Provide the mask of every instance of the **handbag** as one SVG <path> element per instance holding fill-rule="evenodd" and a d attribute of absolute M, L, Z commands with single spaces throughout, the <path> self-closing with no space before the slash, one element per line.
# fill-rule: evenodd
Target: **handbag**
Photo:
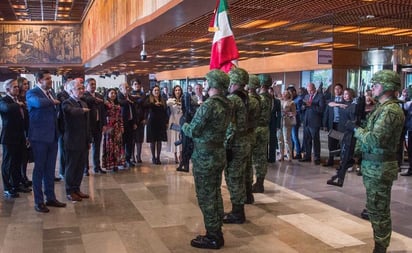
<path fill-rule="evenodd" d="M 296 120 L 296 116 L 286 116 L 285 119 L 285 125 L 289 126 L 293 126 L 297 124 Z"/>

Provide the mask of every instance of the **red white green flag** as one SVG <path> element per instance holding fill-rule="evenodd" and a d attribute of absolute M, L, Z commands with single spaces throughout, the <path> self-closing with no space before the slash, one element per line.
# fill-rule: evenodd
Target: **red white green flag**
<path fill-rule="evenodd" d="M 227 0 L 217 0 L 215 11 L 209 26 L 209 31 L 215 32 L 211 52 L 210 69 L 220 69 L 227 73 L 236 64 L 236 60 L 239 58 L 239 54 L 231 27 L 230 18 L 228 12 L 228 5 Z"/>

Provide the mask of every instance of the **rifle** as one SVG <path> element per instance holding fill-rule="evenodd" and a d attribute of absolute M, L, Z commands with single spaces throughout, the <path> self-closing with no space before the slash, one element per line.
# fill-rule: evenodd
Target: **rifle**
<path fill-rule="evenodd" d="M 354 113 L 355 119 L 350 122 L 346 122 L 345 126 L 347 126 L 345 132 L 337 135 L 341 137 L 341 146 L 340 155 L 341 159 L 339 167 L 337 171 L 336 175 L 332 176 L 327 182 L 327 184 L 336 186 L 343 187 L 343 185 L 347 170 L 354 165 L 355 162 L 353 158 L 356 144 L 356 140 L 354 137 L 354 126 L 359 126 L 364 119 L 366 115 L 365 110 L 365 105 L 366 105 L 364 93 L 364 88 L 363 84 L 359 96 L 355 100 L 355 109 Z M 330 137 L 334 138 L 333 133 Z"/>
<path fill-rule="evenodd" d="M 193 140 L 190 138 L 184 135 L 183 131 L 181 131 L 181 126 L 185 123 L 190 123 L 193 117 L 194 113 L 194 109 L 192 103 L 191 95 L 188 91 L 183 94 L 183 102 L 182 106 L 183 114 L 180 120 L 180 126 L 173 124 L 171 125 L 171 129 L 175 130 L 180 132 L 181 139 L 174 143 L 176 146 L 182 144 L 182 158 L 177 169 L 175 170 L 185 172 L 189 172 L 189 163 L 194 147 Z M 189 85 L 187 80 L 186 82 L 188 86 Z"/>

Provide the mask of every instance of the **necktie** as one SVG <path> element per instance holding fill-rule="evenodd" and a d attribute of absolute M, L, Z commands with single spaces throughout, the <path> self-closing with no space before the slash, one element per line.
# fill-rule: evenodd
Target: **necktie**
<path fill-rule="evenodd" d="M 311 103 L 313 99 L 313 96 L 315 95 L 310 95 L 309 102 Z"/>
<path fill-rule="evenodd" d="M 46 93 L 48 97 L 50 100 L 54 100 L 54 99 L 49 90 L 47 90 Z"/>

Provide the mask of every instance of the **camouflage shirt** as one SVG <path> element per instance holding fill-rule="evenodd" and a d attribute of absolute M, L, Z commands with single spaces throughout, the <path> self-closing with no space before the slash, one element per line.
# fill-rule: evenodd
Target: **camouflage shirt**
<path fill-rule="evenodd" d="M 269 125 L 272 103 L 273 100 L 268 92 L 267 92 L 260 94 L 261 104 L 260 102 L 261 108 L 261 112 L 260 117 L 258 122 L 258 126 L 264 127 Z"/>
<path fill-rule="evenodd" d="M 226 138 L 227 140 L 232 138 L 236 136 L 236 138 L 240 137 L 244 137 L 247 129 L 248 117 L 248 111 L 246 106 L 242 100 L 242 98 L 235 94 L 230 94 L 229 96 L 228 94 L 228 98 L 232 103 L 232 118 L 230 123 L 227 129 Z"/>
<path fill-rule="evenodd" d="M 371 112 L 367 119 L 366 126 L 357 128 L 354 135 L 357 140 L 356 147 L 356 151 L 362 153 L 363 160 L 368 163 L 367 169 L 362 168 L 363 173 L 371 177 L 383 177 L 389 180 L 392 180 L 396 178 L 398 169 L 396 157 L 396 152 L 398 149 L 401 135 L 404 123 L 404 113 L 399 105 L 399 101 L 395 99 L 390 99 L 381 104 L 378 104 L 374 111 Z"/>
<path fill-rule="evenodd" d="M 190 124 L 186 123 L 182 126 L 182 130 L 186 136 L 193 138 L 194 143 L 203 144 L 211 144 L 211 146 L 221 143 L 222 147 L 227 128 L 230 120 L 231 108 L 231 103 L 228 99 L 221 95 L 214 95 L 205 101 L 199 108 L 196 112 Z"/>
<path fill-rule="evenodd" d="M 252 129 L 256 128 L 258 124 L 258 120 L 260 119 L 261 109 L 261 104 L 259 95 L 251 93 L 249 93 L 249 106 L 248 125 L 248 129 Z"/>

